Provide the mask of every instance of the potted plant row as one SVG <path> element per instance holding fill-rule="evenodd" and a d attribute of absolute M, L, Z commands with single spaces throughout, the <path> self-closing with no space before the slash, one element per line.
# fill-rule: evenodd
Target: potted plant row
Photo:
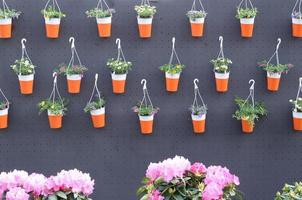
<path fill-rule="evenodd" d="M 204 32 L 204 27 L 205 19 L 207 14 L 204 9 L 203 5 L 201 2 L 201 0 L 198 0 L 198 2 L 201 8 L 201 10 L 197 10 L 196 7 L 196 0 L 194 0 L 193 3 L 191 10 L 186 13 L 188 14 L 186 14 L 189 19 L 191 28 L 191 31 L 192 37 L 202 37 Z"/>
<path fill-rule="evenodd" d="M 236 18 L 240 20 L 241 28 L 241 36 L 247 38 L 249 38 L 253 36 L 254 24 L 255 18 L 258 12 L 257 8 L 255 8 L 250 0 L 242 0 L 237 8 Z M 243 4 L 244 2 L 244 6 Z"/>
<path fill-rule="evenodd" d="M 4 39 L 11 38 L 12 36 L 12 25 L 13 19 L 17 18 L 20 16 L 21 12 L 17 11 L 14 9 L 10 9 L 6 3 L 5 0 L 3 0 L 3 6 L 4 7 L 0 8 L 0 38 Z"/>
<path fill-rule="evenodd" d="M 136 5 L 135 8 L 136 13 L 137 11 L 137 19 L 139 31 L 139 36 L 142 38 L 150 38 L 152 34 L 152 28 L 153 16 L 154 16 L 156 12 L 156 8 L 155 6 L 151 6 L 149 0 L 142 0 L 140 5 Z"/>

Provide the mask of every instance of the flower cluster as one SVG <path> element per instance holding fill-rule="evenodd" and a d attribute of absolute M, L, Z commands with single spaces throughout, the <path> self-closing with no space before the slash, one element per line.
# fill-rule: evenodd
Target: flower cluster
<path fill-rule="evenodd" d="M 211 60 L 211 62 L 214 66 L 214 71 L 218 73 L 226 73 L 230 71 L 230 66 L 228 65 L 232 64 L 232 61 L 230 59 L 226 58 L 220 58 L 222 57 L 215 59 Z"/>
<path fill-rule="evenodd" d="M 296 100 L 294 100 L 290 99 L 289 101 L 293 106 L 293 111 L 296 112 L 302 112 L 302 98 L 300 97 Z"/>
<path fill-rule="evenodd" d="M 44 200 L 55 199 L 52 197 L 56 196 L 58 200 L 59 200 L 64 197 L 68 197 L 69 195 L 81 197 L 82 200 L 87 200 L 89 195 L 92 194 L 94 187 L 94 180 L 91 180 L 89 174 L 83 173 L 80 171 L 75 169 L 67 171 L 63 170 L 55 176 L 47 178 L 43 175 L 34 173 L 29 175 L 27 172 L 23 171 L 16 170 L 7 173 L 5 172 L 0 173 L 0 196 L 4 196 L 6 200 L 18 200 L 41 199 L 46 199 Z"/>
<path fill-rule="evenodd" d="M 190 199 L 213 200 L 230 200 L 237 197 L 241 197 L 237 187 L 240 184 L 239 179 L 236 175 L 231 174 L 229 170 L 225 167 L 217 166 L 211 166 L 207 168 L 204 164 L 198 162 L 191 164 L 189 160 L 183 157 L 177 156 L 172 159 L 170 158 L 158 163 L 150 163 L 150 164 L 146 172 L 146 176 L 143 180 L 143 186 L 138 189 L 137 193 L 142 199 L 151 200 L 163 200 L 167 198 L 178 199 Z"/>
<path fill-rule="evenodd" d="M 10 66 L 14 72 L 18 75 L 29 75 L 34 74 L 34 68 L 37 66 L 34 66 L 28 58 L 23 58 L 19 60 L 16 60 L 14 64 Z"/>

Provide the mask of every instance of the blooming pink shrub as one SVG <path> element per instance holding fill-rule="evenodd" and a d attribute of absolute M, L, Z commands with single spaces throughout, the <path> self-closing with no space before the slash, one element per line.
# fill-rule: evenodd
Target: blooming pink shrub
<path fill-rule="evenodd" d="M 22 188 L 20 187 L 15 187 L 11 189 L 6 193 L 6 200 L 29 200 L 30 195 Z"/>

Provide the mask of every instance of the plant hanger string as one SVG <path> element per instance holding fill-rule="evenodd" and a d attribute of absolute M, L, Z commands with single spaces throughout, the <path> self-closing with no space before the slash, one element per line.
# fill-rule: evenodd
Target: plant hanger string
<path fill-rule="evenodd" d="M 300 93 L 302 90 L 302 77 L 300 77 L 299 80 L 299 86 L 296 98 L 296 103 L 298 101 L 300 94 Z M 297 108 L 297 104 L 295 104 L 295 108 Z"/>
<path fill-rule="evenodd" d="M 142 79 L 141 82 L 141 83 L 143 86 L 143 99 L 141 101 L 140 106 L 140 110 L 143 105 L 147 106 L 150 105 L 153 111 L 153 105 L 149 95 L 147 87 L 147 83 L 146 79 Z"/>
<path fill-rule="evenodd" d="M 250 92 L 243 105 L 245 104 L 250 100 L 251 100 L 253 109 L 255 105 L 254 96 L 254 87 L 255 83 L 254 79 L 250 79 L 249 81 L 249 85 L 250 83 L 251 85 L 249 90 Z"/>
<path fill-rule="evenodd" d="M 9 102 L 5 94 L 4 93 L 0 87 L 0 92 L 1 94 L 4 98 L 7 104 L 7 108 L 9 108 Z"/>
<path fill-rule="evenodd" d="M 22 54 L 21 58 L 22 62 L 24 59 L 27 59 L 30 63 L 32 66 L 32 62 L 29 56 L 28 55 L 25 44 L 27 41 L 24 37 L 21 41 L 22 50 Z M 22 64 L 20 63 L 19 71 L 19 75 L 23 75 L 21 73 L 22 71 L 21 66 L 22 68 Z M 33 67 L 33 73 L 35 72 Z"/>
<path fill-rule="evenodd" d="M 5 0 L 2 0 L 2 5 L 4 13 L 5 19 L 6 17 L 6 12 L 7 14 L 6 10 L 9 11 L 9 8 Z"/>
<path fill-rule="evenodd" d="M 75 44 L 75 39 L 74 37 L 70 37 L 69 40 L 69 41 L 71 44 L 71 58 L 69 63 L 67 67 L 68 69 L 74 65 L 75 55 L 78 61 L 80 66 L 82 66 L 82 64 L 76 49 Z"/>
<path fill-rule="evenodd" d="M 244 5 L 245 9 L 249 8 L 250 5 L 251 9 L 254 9 L 254 7 L 251 1 L 252 0 L 243 0 L 239 3 L 238 8 L 238 9 L 243 7 Z"/>
<path fill-rule="evenodd" d="M 295 12 L 297 7 L 298 7 L 299 19 L 301 19 L 302 17 L 301 12 L 301 8 L 302 0 L 297 0 L 292 11 L 292 16 L 293 16 Z"/>
<path fill-rule="evenodd" d="M 106 6 L 104 7 L 108 9 L 107 10 L 111 13 L 112 13 L 111 10 L 108 5 L 106 1 L 104 0 L 99 0 L 97 6 L 97 8 L 101 8 L 99 9 L 104 10 L 104 8 L 103 4 Z"/>
<path fill-rule="evenodd" d="M 49 97 L 49 100 L 52 100 L 53 105 L 54 105 L 56 97 L 56 93 L 58 97 L 58 98 L 61 102 L 61 103 L 63 107 L 63 100 L 59 92 L 57 84 L 57 73 L 53 73 L 54 80 L 53 83 L 53 88 L 51 93 Z"/>
<path fill-rule="evenodd" d="M 217 59 L 220 58 L 224 58 L 222 59 L 226 58 L 224 57 L 223 42 L 224 41 L 223 36 L 219 36 L 220 48 L 219 55 L 218 53 Z"/>
<path fill-rule="evenodd" d="M 169 67 L 170 69 L 173 61 L 174 55 L 175 55 L 177 61 L 180 66 L 181 64 L 180 60 L 175 49 L 175 37 L 173 37 L 172 40 L 172 50 L 169 62 Z"/>
<path fill-rule="evenodd" d="M 199 84 L 199 80 L 198 79 L 194 79 L 193 84 L 194 82 L 194 100 L 192 106 L 195 107 L 199 107 L 200 103 L 199 105 L 198 100 L 199 99 L 203 107 L 205 107 L 205 104 L 199 90 L 199 88 L 197 84 L 198 82 Z"/>
<path fill-rule="evenodd" d="M 121 60 L 125 62 L 127 62 L 124 55 L 121 45 L 121 41 L 120 38 L 117 38 L 116 41 L 117 46 L 118 46 L 117 50 L 118 50 L 117 60 L 120 61 Z M 115 74 L 115 71 L 112 73 Z"/>
<path fill-rule="evenodd" d="M 148 0 L 142 0 L 141 3 L 141 5 L 149 5 L 150 7 L 150 1 Z"/>
<path fill-rule="evenodd" d="M 193 3 L 191 10 L 192 11 L 197 11 L 196 6 L 196 0 L 194 0 Z M 197 0 L 201 8 L 201 11 L 205 12 L 205 10 L 201 1 L 202 0 Z"/>
<path fill-rule="evenodd" d="M 276 61 L 277 65 L 281 64 L 279 62 L 279 54 L 278 50 L 279 52 L 279 47 L 281 43 L 281 38 L 278 38 L 277 41 L 276 49 L 272 56 L 270 58 L 267 63 L 267 65 L 270 63 L 274 56 L 276 56 Z"/>
<path fill-rule="evenodd" d="M 61 14 L 61 10 L 57 1 L 58 0 L 48 0 L 44 8 L 45 11 L 50 4 L 51 4 L 53 9 L 55 9 L 57 7 L 58 10 Z M 44 16 L 45 18 L 45 15 Z"/>
<path fill-rule="evenodd" d="M 98 99 L 101 100 L 101 95 L 99 90 L 98 87 L 97 82 L 98 84 L 98 75 L 96 72 L 95 77 L 95 81 L 91 96 L 88 102 L 88 104 L 90 104 L 94 96 L 95 91 L 97 94 Z"/>

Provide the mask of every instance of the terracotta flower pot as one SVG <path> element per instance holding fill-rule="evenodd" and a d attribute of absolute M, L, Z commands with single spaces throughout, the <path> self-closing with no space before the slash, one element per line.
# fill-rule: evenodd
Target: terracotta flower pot
<path fill-rule="evenodd" d="M 245 133 L 252 133 L 254 128 L 254 125 L 246 119 L 243 118 L 241 121 L 242 127 L 242 131 Z"/>
<path fill-rule="evenodd" d="M 137 18 L 139 30 L 139 34 L 141 38 L 150 38 L 152 34 L 152 24 L 153 18 L 141 18 L 138 16 Z"/>
<path fill-rule="evenodd" d="M 62 127 L 62 124 L 63 114 L 54 114 L 50 111 L 48 109 L 48 114 L 49 124 L 51 129 L 58 129 Z"/>
<path fill-rule="evenodd" d="M 100 128 L 105 127 L 105 107 L 103 107 L 103 108 L 91 111 L 90 113 L 94 128 Z"/>
<path fill-rule="evenodd" d="M 111 29 L 112 17 L 108 17 L 104 18 L 97 18 L 97 22 L 98 28 L 99 37 L 101 37 L 106 38 L 111 36 Z"/>
<path fill-rule="evenodd" d="M 219 73 L 215 72 L 215 77 L 216 87 L 216 91 L 219 92 L 227 92 L 228 90 L 228 85 L 230 72 L 224 73 Z"/>
<path fill-rule="evenodd" d="M 3 110 L 0 110 L 0 129 L 4 129 L 8 127 L 8 111 L 9 109 L 7 108 Z"/>
<path fill-rule="evenodd" d="M 297 112 L 293 111 L 292 113 L 293 117 L 293 129 L 297 131 L 302 131 L 302 114 L 301 112 Z"/>
<path fill-rule="evenodd" d="M 146 135 L 151 134 L 152 134 L 153 130 L 153 125 L 154 115 L 150 115 L 152 116 L 139 116 L 141 131 L 141 133 Z"/>
<path fill-rule="evenodd" d="M 278 91 L 281 77 L 281 73 L 271 73 L 267 72 L 267 89 L 270 91 Z"/>
<path fill-rule="evenodd" d="M 205 18 L 198 18 L 194 20 L 191 20 L 190 18 L 191 31 L 192 37 L 201 37 L 203 36 L 204 28 L 204 24 Z"/>
<path fill-rule="evenodd" d="M 61 19 L 59 18 L 49 18 L 51 19 L 45 18 L 46 35 L 49 38 L 58 38 L 59 36 L 60 25 Z"/>
<path fill-rule="evenodd" d="M 30 74 L 32 75 L 18 75 L 19 82 L 20 88 L 21 95 L 22 94 L 32 94 L 33 92 L 34 78 L 34 74 Z"/>
<path fill-rule="evenodd" d="M 292 18 L 292 36 L 294 37 L 298 37 L 298 38 L 302 37 L 302 19 Z"/>
<path fill-rule="evenodd" d="M 171 74 L 166 72 L 165 74 L 166 84 L 166 90 L 170 92 L 177 92 L 180 78 L 180 74 L 182 73 L 175 74 Z"/>
<path fill-rule="evenodd" d="M 120 94 L 124 93 L 125 92 L 125 88 L 126 82 L 127 74 L 115 74 L 113 73 L 111 74 L 112 78 L 113 93 Z"/>
<path fill-rule="evenodd" d="M 80 93 L 81 83 L 82 75 L 76 74 L 78 75 L 67 75 L 67 82 L 68 88 L 68 92 L 74 94 Z"/>
<path fill-rule="evenodd" d="M 191 117 L 192 119 L 193 129 L 194 133 L 203 133 L 205 132 L 206 122 L 206 114 L 200 115 L 193 115 L 192 113 Z"/>
<path fill-rule="evenodd" d="M 9 18 L 5 19 L 0 19 L 0 38 L 7 39 L 7 38 L 11 38 L 12 36 L 12 18 Z"/>
<path fill-rule="evenodd" d="M 242 37 L 246 37 L 249 38 L 253 36 L 254 23 L 254 19 L 256 18 L 242 18 L 240 19 L 241 27 L 241 35 Z"/>

